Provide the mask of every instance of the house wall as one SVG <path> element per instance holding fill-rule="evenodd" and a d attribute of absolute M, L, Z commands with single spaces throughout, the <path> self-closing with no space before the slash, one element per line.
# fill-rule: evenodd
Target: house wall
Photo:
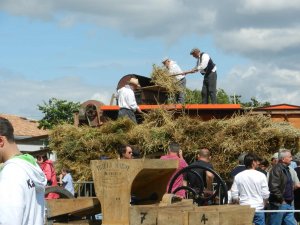
<path fill-rule="evenodd" d="M 281 114 L 273 115 L 275 114 L 271 115 L 272 120 L 276 122 L 284 122 L 282 121 L 288 122 L 293 126 L 299 129 L 300 129 L 300 114 L 287 114 L 289 115 Z"/>

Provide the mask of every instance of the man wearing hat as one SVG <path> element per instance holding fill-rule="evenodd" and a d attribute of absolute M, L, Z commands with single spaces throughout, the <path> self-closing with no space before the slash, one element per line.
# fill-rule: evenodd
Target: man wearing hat
<path fill-rule="evenodd" d="M 176 62 L 168 58 L 164 58 L 162 62 L 162 63 L 168 70 L 171 75 L 177 75 L 175 76 L 180 85 L 182 89 L 176 96 L 176 102 L 183 104 L 185 101 L 185 95 L 186 81 L 185 74 L 181 69 Z"/>
<path fill-rule="evenodd" d="M 213 105 L 217 103 L 217 99 L 216 94 L 217 93 L 216 88 L 217 77 L 216 66 L 213 61 L 207 53 L 202 52 L 197 48 L 195 48 L 191 50 L 190 55 L 197 59 L 197 63 L 195 68 L 188 72 L 190 73 L 194 73 L 199 71 L 204 77 L 202 89 L 201 93 L 202 95 L 202 103 L 204 104 L 208 104 L 209 102 L 209 98 L 210 96 L 210 101 Z"/>
<path fill-rule="evenodd" d="M 135 90 L 140 87 L 139 83 L 137 78 L 132 77 L 128 82 L 128 84 L 118 90 L 118 104 L 120 108 L 118 115 L 118 117 L 122 117 L 127 116 L 133 121 L 137 124 L 135 113 L 136 111 L 140 113 L 142 113 L 141 109 L 138 106 L 136 102 L 134 91 Z"/>

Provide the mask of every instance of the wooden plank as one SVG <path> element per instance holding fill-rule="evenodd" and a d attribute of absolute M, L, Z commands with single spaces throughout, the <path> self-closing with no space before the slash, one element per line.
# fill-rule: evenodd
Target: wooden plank
<path fill-rule="evenodd" d="M 161 209 L 162 210 L 158 210 L 157 223 L 157 225 L 188 225 L 188 213 L 184 211 L 175 210 Z"/>
<path fill-rule="evenodd" d="M 97 210 L 95 211 L 100 213 L 100 203 L 98 199 L 99 198 L 77 198 L 73 199 L 52 199 L 46 200 L 47 213 L 47 217 L 50 218 L 61 215 L 70 214 L 75 215 L 81 214 L 85 214 L 90 215 L 91 211 L 91 210 L 95 209 Z"/>
<path fill-rule="evenodd" d="M 71 221 L 67 223 L 63 223 L 57 222 L 53 223 L 53 225 L 101 225 L 101 221 L 96 222 L 92 222 L 87 220 L 82 220 L 78 221 Z"/>

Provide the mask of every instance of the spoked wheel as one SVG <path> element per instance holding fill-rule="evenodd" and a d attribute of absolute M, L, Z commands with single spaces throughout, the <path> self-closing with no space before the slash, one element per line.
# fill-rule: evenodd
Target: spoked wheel
<path fill-rule="evenodd" d="M 168 189 L 168 193 L 177 194 L 175 193 L 181 190 L 185 190 L 188 194 L 188 198 L 192 198 L 197 205 L 219 204 L 219 205 L 228 204 L 228 198 L 227 187 L 225 183 L 219 175 L 219 174 L 210 168 L 204 166 L 198 165 L 191 165 L 184 168 L 177 172 L 172 178 Z M 173 187 L 176 179 L 180 176 L 188 173 L 195 175 L 195 178 L 198 179 L 200 185 L 196 187 L 191 187 L 189 183 L 185 186 L 181 186 L 177 188 L 172 192 Z M 212 191 L 206 191 L 204 186 L 204 182 L 202 176 L 196 171 L 200 169 L 205 172 L 208 171 L 214 175 L 214 182 L 216 185 Z"/>

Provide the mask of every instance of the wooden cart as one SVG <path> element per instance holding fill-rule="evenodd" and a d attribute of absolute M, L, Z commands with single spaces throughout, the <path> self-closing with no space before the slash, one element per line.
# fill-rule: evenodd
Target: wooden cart
<path fill-rule="evenodd" d="M 218 225 L 251 225 L 254 214 L 254 210 L 247 206 L 230 205 L 204 206 L 199 207 L 194 204 L 192 200 L 178 200 L 171 194 L 166 194 L 166 188 L 170 179 L 178 166 L 178 160 L 141 159 L 129 160 L 114 160 L 95 160 L 91 161 L 91 166 L 97 198 L 83 198 L 47 200 L 47 212 L 48 224 L 85 224 L 122 225 L 189 225 L 193 224 Z M 102 212 L 102 222 L 91 222 L 87 220 L 81 220 L 62 223 L 55 222 L 55 219 L 63 216 L 76 217 L 80 218 L 88 216 Z M 138 205 L 130 204 L 133 203 Z"/>

